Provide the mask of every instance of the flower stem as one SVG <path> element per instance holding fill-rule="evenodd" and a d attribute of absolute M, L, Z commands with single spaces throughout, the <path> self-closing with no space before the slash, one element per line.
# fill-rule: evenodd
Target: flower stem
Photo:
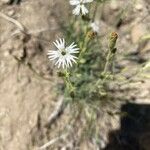
<path fill-rule="evenodd" d="M 116 43 L 118 36 L 116 32 L 112 32 L 110 35 L 109 40 L 109 50 L 108 54 L 106 58 L 106 64 L 105 64 L 103 73 L 105 74 L 108 70 L 109 69 L 109 65 L 111 64 L 113 68 L 114 62 L 114 57 L 117 49 L 115 48 L 116 44 Z"/>
<path fill-rule="evenodd" d="M 110 62 L 111 56 L 112 54 L 110 50 L 109 50 L 108 54 L 106 58 L 106 63 L 105 64 L 103 73 L 105 73 L 109 70 L 108 69 Z"/>
<path fill-rule="evenodd" d="M 66 89 L 67 91 L 66 92 L 68 93 L 68 90 L 70 95 L 73 99 L 74 95 L 74 91 L 75 89 L 70 79 L 70 74 L 66 68 L 65 73 L 64 80 L 66 85 Z"/>

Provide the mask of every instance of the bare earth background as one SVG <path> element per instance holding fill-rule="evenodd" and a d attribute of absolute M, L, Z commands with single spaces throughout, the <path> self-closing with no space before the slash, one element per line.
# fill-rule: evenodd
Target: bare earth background
<path fill-rule="evenodd" d="M 53 126 L 49 129 L 44 126 L 49 116 L 53 111 L 58 100 L 58 95 L 54 91 L 54 87 L 59 81 L 56 76 L 56 72 L 53 70 L 53 66 L 49 62 L 46 55 L 48 49 L 52 48 L 52 41 L 61 35 L 60 22 L 64 21 L 66 24 L 68 12 L 71 12 L 69 5 L 67 0 L 22 0 L 19 5 L 13 4 L 8 4 L 9 0 L 0 0 L 0 12 L 1 12 L 17 20 L 24 25 L 32 35 L 28 40 L 20 31 L 19 33 L 17 27 L 9 21 L 0 16 L 0 150 L 33 150 L 57 136 L 60 130 L 66 126 L 65 122 L 68 118 L 69 111 L 66 110 L 62 116 L 55 122 Z M 131 59 L 125 60 L 119 63 L 123 66 L 129 65 L 129 73 L 142 62 L 148 60 L 150 55 L 150 44 L 148 41 L 144 42 L 139 42 L 139 39 L 150 31 L 150 14 L 149 10 L 150 0 L 138 0 L 134 3 L 130 0 L 120 0 L 116 2 L 112 0 L 112 2 L 106 4 L 99 8 L 100 15 L 97 15 L 97 19 L 100 20 L 100 33 L 106 42 L 106 37 L 110 31 L 114 30 L 118 32 L 119 36 L 118 47 L 119 53 L 139 53 Z M 135 103 L 150 104 L 150 80 L 145 78 L 141 78 L 142 81 L 132 85 L 126 85 L 122 88 L 127 90 L 122 90 L 127 99 L 134 101 Z M 105 115 L 101 118 L 102 134 L 106 143 L 107 143 L 107 136 L 109 131 L 119 128 L 119 116 L 111 118 L 112 117 Z M 25 57 L 26 61 L 31 63 L 33 67 L 39 73 L 50 79 L 52 81 L 48 81 L 36 76 L 26 65 L 20 64 L 15 60 L 13 56 L 17 57 L 19 59 Z M 124 20 L 120 27 L 115 28 L 116 19 L 118 18 L 118 14 L 122 9 L 126 9 L 124 14 Z M 84 150 L 97 150 L 91 144 L 85 141 L 86 142 L 79 145 L 79 149 Z M 48 149 L 61 149 L 64 147 L 63 142 L 57 142 L 55 148 L 51 147 Z M 72 143 L 77 138 L 73 135 L 66 143 Z M 121 95 L 123 93 L 117 93 Z"/>

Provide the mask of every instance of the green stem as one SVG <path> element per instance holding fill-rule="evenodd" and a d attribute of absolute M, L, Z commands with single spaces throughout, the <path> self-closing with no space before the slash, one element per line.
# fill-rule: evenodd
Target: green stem
<path fill-rule="evenodd" d="M 88 42 L 88 37 L 87 34 L 82 44 L 81 51 L 79 55 L 79 61 L 80 59 L 82 56 L 82 55 L 86 50 L 86 49 Z"/>
<path fill-rule="evenodd" d="M 103 73 L 105 73 L 109 70 L 108 69 L 110 62 L 111 54 L 112 54 L 110 50 L 109 51 L 109 52 L 106 59 L 106 63 L 105 64 Z"/>
<path fill-rule="evenodd" d="M 70 80 L 69 73 L 66 68 L 65 73 L 64 80 L 66 84 L 67 89 L 71 92 L 73 89 L 74 91 L 74 87 Z"/>

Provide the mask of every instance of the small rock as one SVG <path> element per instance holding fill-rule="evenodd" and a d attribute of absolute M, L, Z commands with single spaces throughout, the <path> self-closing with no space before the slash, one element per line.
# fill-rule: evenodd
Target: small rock
<path fill-rule="evenodd" d="M 130 35 L 128 34 L 124 37 L 128 40 L 130 40 Z"/>
<path fill-rule="evenodd" d="M 14 10 L 10 10 L 10 12 L 9 10 L 7 14 L 9 15 L 7 16 L 12 16 L 16 13 L 15 12 Z"/>
<path fill-rule="evenodd" d="M 143 5 L 139 3 L 135 5 L 135 9 L 138 9 L 136 10 L 141 11 L 143 9 Z"/>
<path fill-rule="evenodd" d="M 114 1 L 111 2 L 111 7 L 110 5 L 111 9 L 115 11 L 119 9 L 119 7 L 118 2 Z"/>
<path fill-rule="evenodd" d="M 10 54 L 10 52 L 9 51 L 5 51 L 4 53 L 4 57 L 8 57 Z"/>
<path fill-rule="evenodd" d="M 101 139 L 99 142 L 101 148 L 104 149 L 106 146 L 107 145 L 105 140 Z"/>

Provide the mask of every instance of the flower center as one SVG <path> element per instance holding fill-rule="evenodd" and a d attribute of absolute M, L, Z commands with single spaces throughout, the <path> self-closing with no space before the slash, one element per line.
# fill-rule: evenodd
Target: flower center
<path fill-rule="evenodd" d="M 63 49 L 62 48 L 61 53 L 63 56 L 67 54 L 66 53 L 65 49 Z"/>

